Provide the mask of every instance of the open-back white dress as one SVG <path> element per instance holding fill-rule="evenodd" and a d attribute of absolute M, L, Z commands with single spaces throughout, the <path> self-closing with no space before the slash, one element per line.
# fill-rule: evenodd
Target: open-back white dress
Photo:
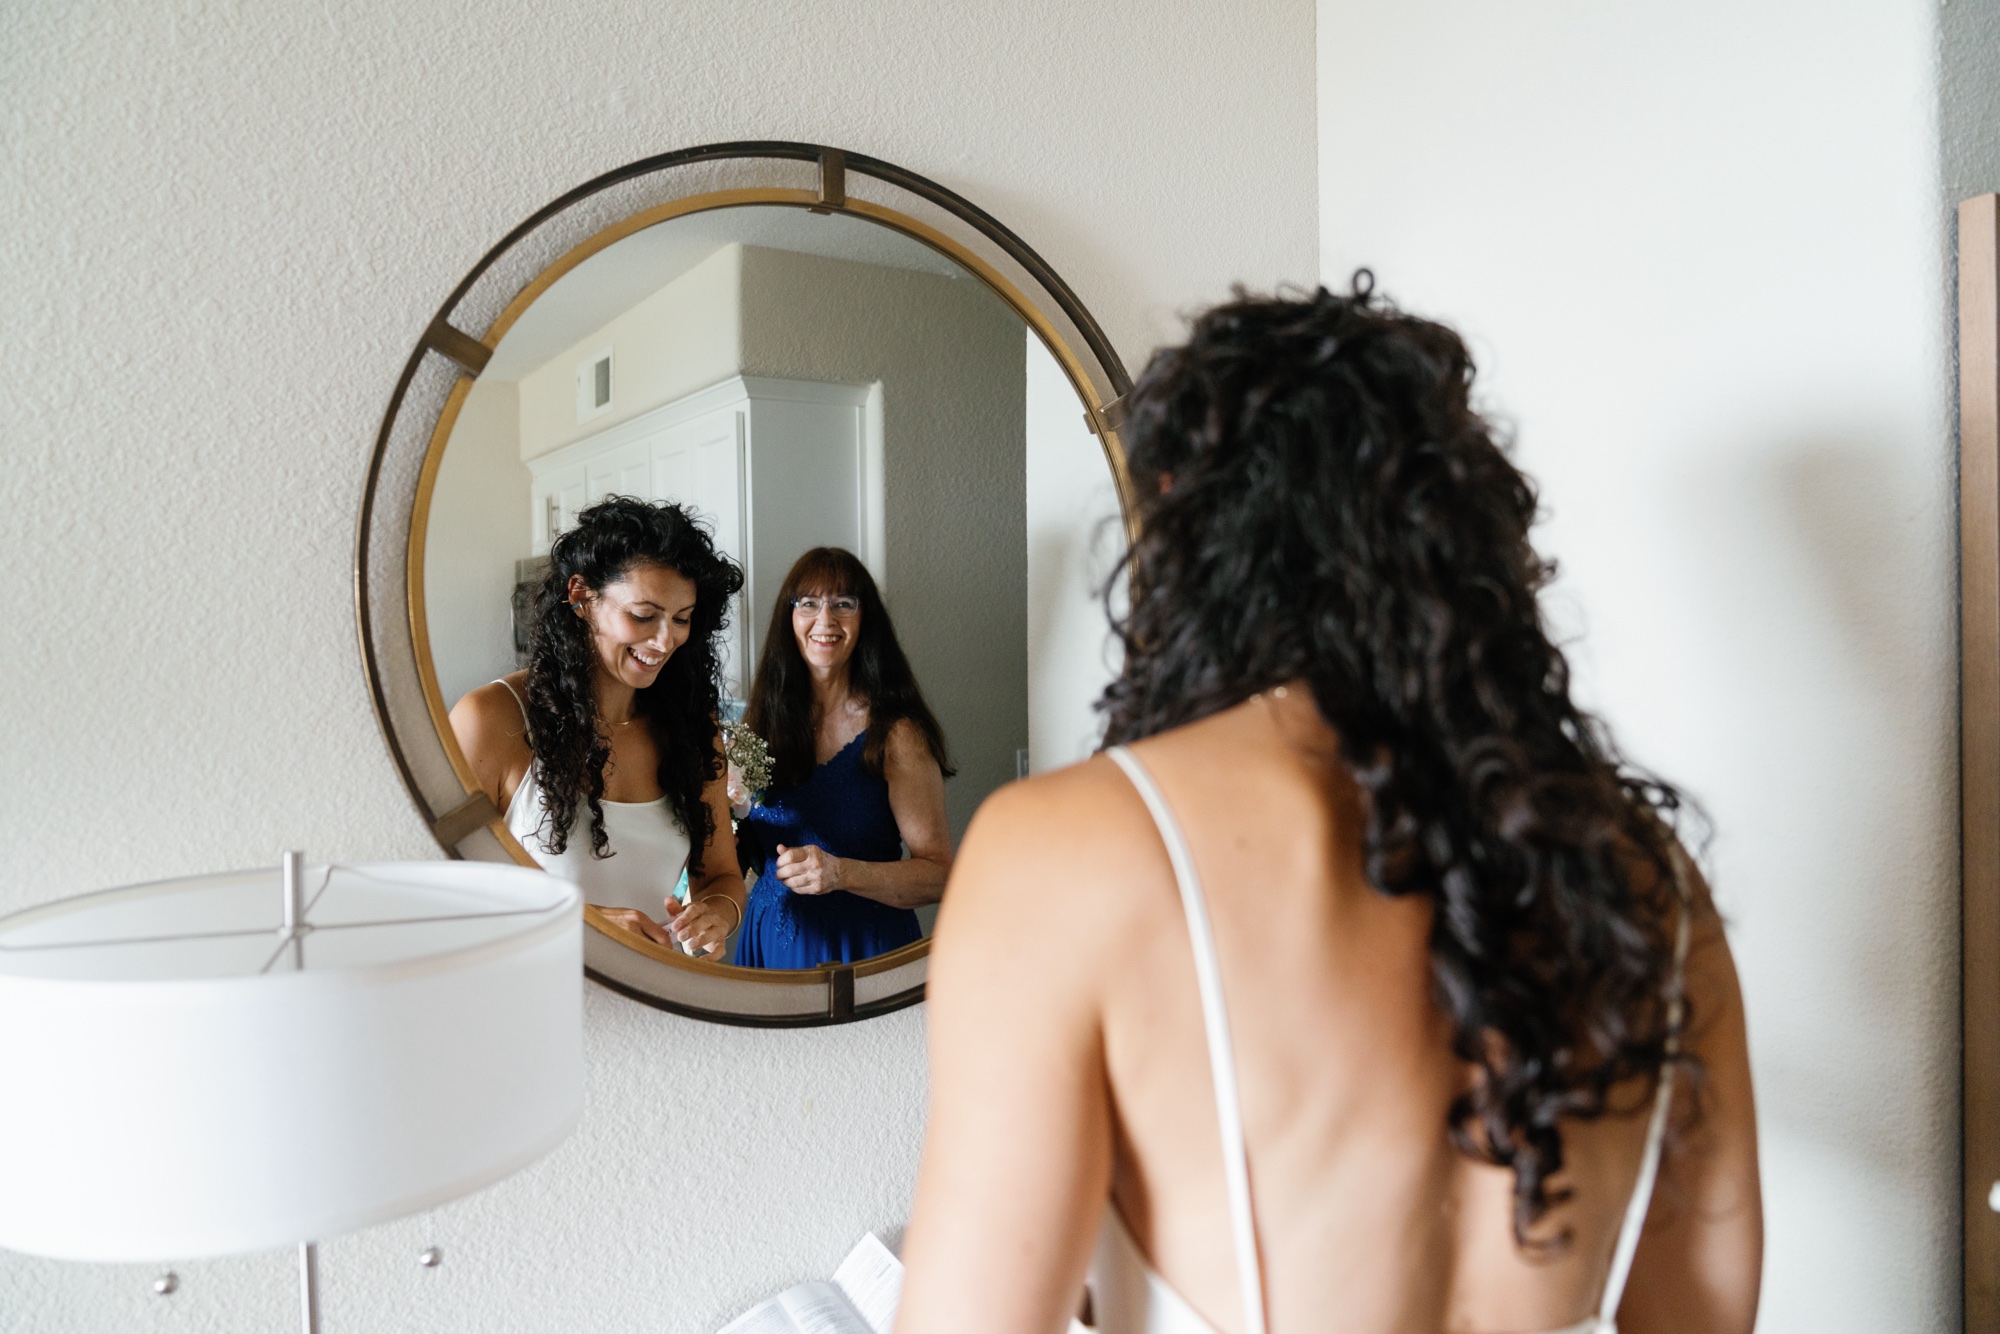
<path fill-rule="evenodd" d="M 1263 1278 L 1257 1241 L 1236 1070 L 1216 952 L 1203 890 L 1188 846 L 1168 803 L 1144 765 L 1125 747 L 1112 747 L 1107 752 L 1133 782 L 1154 820 L 1172 864 L 1193 947 L 1219 1125 L 1245 1334 L 1267 1334 Z M 1091 1305 L 1098 1334 L 1217 1334 L 1213 1327 L 1151 1267 L 1112 1206 L 1107 1209 L 1090 1272 Z M 1616 1334 L 1615 1319 L 1655 1186 L 1675 1071 L 1671 1062 L 1661 1071 L 1639 1175 L 1626 1210 L 1596 1315 L 1551 1334 Z M 1683 881 L 1672 993 L 1670 1052 L 1676 1044 L 1681 1012 L 1680 979 L 1688 946 L 1687 894 Z"/>

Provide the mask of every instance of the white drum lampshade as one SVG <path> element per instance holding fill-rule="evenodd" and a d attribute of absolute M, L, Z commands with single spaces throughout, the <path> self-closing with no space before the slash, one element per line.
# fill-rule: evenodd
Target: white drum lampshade
<path fill-rule="evenodd" d="M 500 1179 L 544 1154 L 570 1132 L 581 1110 L 582 915 L 575 885 L 532 869 L 461 861 L 304 866 L 289 858 L 287 867 L 160 882 L 81 896 L 0 919 L 0 1248 L 72 1260 L 118 1262 L 203 1258 L 307 1243 L 437 1205 Z"/>

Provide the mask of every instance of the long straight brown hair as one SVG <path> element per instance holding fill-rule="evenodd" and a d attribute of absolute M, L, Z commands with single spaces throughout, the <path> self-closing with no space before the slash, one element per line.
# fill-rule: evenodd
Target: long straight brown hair
<path fill-rule="evenodd" d="M 810 672 L 800 651 L 792 624 L 792 604 L 797 598 L 852 596 L 861 603 L 859 634 L 849 664 L 850 689 L 867 702 L 870 716 L 862 763 L 871 776 L 882 777 L 887 738 L 895 722 L 906 718 L 916 726 L 946 778 L 953 776 L 942 729 L 923 698 L 872 576 L 854 553 L 836 547 L 816 547 L 802 554 L 788 572 L 775 601 L 743 723 L 767 743 L 773 761 L 773 787 L 793 787 L 809 777 L 817 761 L 817 729 Z"/>

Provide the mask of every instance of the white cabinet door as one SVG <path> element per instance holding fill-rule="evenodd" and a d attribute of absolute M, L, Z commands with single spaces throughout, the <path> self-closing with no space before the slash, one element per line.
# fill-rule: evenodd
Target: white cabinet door
<path fill-rule="evenodd" d="M 651 470 L 646 441 L 634 441 L 586 463 L 588 500 L 593 504 L 609 495 L 615 494 L 646 498 L 651 492 Z"/>
<path fill-rule="evenodd" d="M 740 698 L 746 693 L 779 588 L 796 557 L 815 546 L 838 546 L 857 552 L 880 573 L 881 552 L 868 550 L 870 506 L 879 506 L 879 467 L 870 483 L 866 388 L 740 377 L 645 414 L 534 461 L 535 554 L 546 554 L 551 539 L 574 524 L 579 510 L 613 493 L 686 504 L 710 527 L 717 547 L 746 573 L 745 590 L 731 612 L 722 652 L 725 687 Z"/>
<path fill-rule="evenodd" d="M 535 478 L 532 491 L 533 555 L 547 555 L 554 538 L 574 525 L 577 515 L 587 504 L 587 473 L 584 465 L 576 465 Z"/>
<path fill-rule="evenodd" d="M 855 404 L 752 398 L 748 440 L 751 547 L 749 602 L 754 625 L 760 630 L 768 622 L 782 581 L 799 555 L 817 546 L 841 547 L 859 554 L 863 549 L 862 438 L 860 407 Z"/>
<path fill-rule="evenodd" d="M 734 406 L 666 428 L 650 441 L 650 497 L 688 506 L 710 528 L 718 548 L 741 568 L 745 565 L 744 517 L 743 412 Z M 746 624 L 742 599 L 730 609 L 731 627 L 723 642 L 724 680 L 740 699 L 747 691 L 747 672 L 754 661 L 755 627 Z"/>

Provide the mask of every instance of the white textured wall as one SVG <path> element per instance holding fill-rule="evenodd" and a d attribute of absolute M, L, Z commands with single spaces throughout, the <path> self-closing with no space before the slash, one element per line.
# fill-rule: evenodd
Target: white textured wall
<path fill-rule="evenodd" d="M 531 460 L 569 443 L 603 431 L 739 373 L 742 362 L 742 246 L 729 243 L 520 379 L 520 458 Z M 607 410 L 582 422 L 577 421 L 576 372 L 579 364 L 597 357 L 606 347 L 613 349 L 612 404 Z"/>
<path fill-rule="evenodd" d="M 473 8 L 365 0 L 337 7 L 23 2 L 0 15 L 0 550 L 0 681 L 0 910 L 130 880 L 266 861 L 288 844 L 347 857 L 436 856 L 386 757 L 357 665 L 349 564 L 364 464 L 395 376 L 432 312 L 464 271 L 510 227 L 562 190 L 633 158 L 693 143 L 748 137 L 810 138 L 881 156 L 942 180 L 1004 218 L 1078 288 L 1130 362 L 1236 279 L 1262 284 L 1315 272 L 1313 11 L 1307 0 L 1118 0 L 946 6 L 909 0 L 716 0 L 667 8 L 636 0 Z M 828 1270 L 863 1227 L 894 1228 L 906 1210 L 922 1117 L 922 1010 L 835 1030 L 760 1033 L 680 1021 L 594 988 L 588 992 L 589 1098 L 584 1128 L 546 1162 L 471 1200 L 326 1246 L 327 1330 L 702 1332 L 778 1285 Z M 65 1265 L 0 1254 L 0 1330 L 247 1332 L 292 1321 L 292 1265 L 279 1254 L 186 1266 L 180 1294 L 154 1299 L 146 1270 Z M 447 1248 L 442 1270 L 418 1271 L 412 1257 L 433 1239 Z"/>
<path fill-rule="evenodd" d="M 441 697 L 449 708 L 470 690 L 516 670 L 511 606 L 516 561 L 532 554 L 532 476 L 520 457 L 518 387 L 514 382 L 476 379 L 461 409 L 440 466 L 425 535 L 425 613 Z"/>
<path fill-rule="evenodd" d="M 1489 403 L 1518 428 L 1518 458 L 1543 487 L 1545 547 L 1564 563 L 1552 610 L 1571 632 L 1582 694 L 1607 715 L 1629 753 L 1705 802 L 1717 829 L 1709 863 L 1743 972 L 1760 1106 L 1769 1241 L 1761 1329 L 1885 1334 L 1957 1327 L 1957 933 L 1955 544 L 1943 212 L 1938 192 L 1934 5 L 1926 0 L 1704 0 L 1669 6 L 1417 0 L 1393 6 L 1321 0 L 1321 258 L 1330 282 L 1365 262 L 1408 307 L 1450 319 L 1471 336 Z"/>
<path fill-rule="evenodd" d="M 1939 82 L 1939 126 L 1942 155 L 1944 203 L 1955 211 L 1958 201 L 1979 194 L 2000 191 L 2000 0 L 1948 0 L 1938 11 Z"/>
<path fill-rule="evenodd" d="M 1023 325 L 1011 309 L 977 281 L 747 245 L 743 254 L 743 371 L 750 375 L 880 387 L 885 599 L 920 688 L 943 728 L 957 774 L 945 784 L 953 839 L 962 836 L 979 801 L 1015 776 L 1015 750 L 1028 744 Z M 776 569 L 761 586 L 773 597 L 785 571 Z M 752 611 L 761 636 L 771 612 Z"/>
<path fill-rule="evenodd" d="M 1031 767 L 1037 774 L 1081 760 L 1095 751 L 1103 730 L 1093 703 L 1111 678 L 1116 654 L 1104 630 L 1105 610 L 1097 592 L 1124 548 L 1116 485 L 1060 365 L 1035 334 L 1026 332 L 1028 680 Z"/>

